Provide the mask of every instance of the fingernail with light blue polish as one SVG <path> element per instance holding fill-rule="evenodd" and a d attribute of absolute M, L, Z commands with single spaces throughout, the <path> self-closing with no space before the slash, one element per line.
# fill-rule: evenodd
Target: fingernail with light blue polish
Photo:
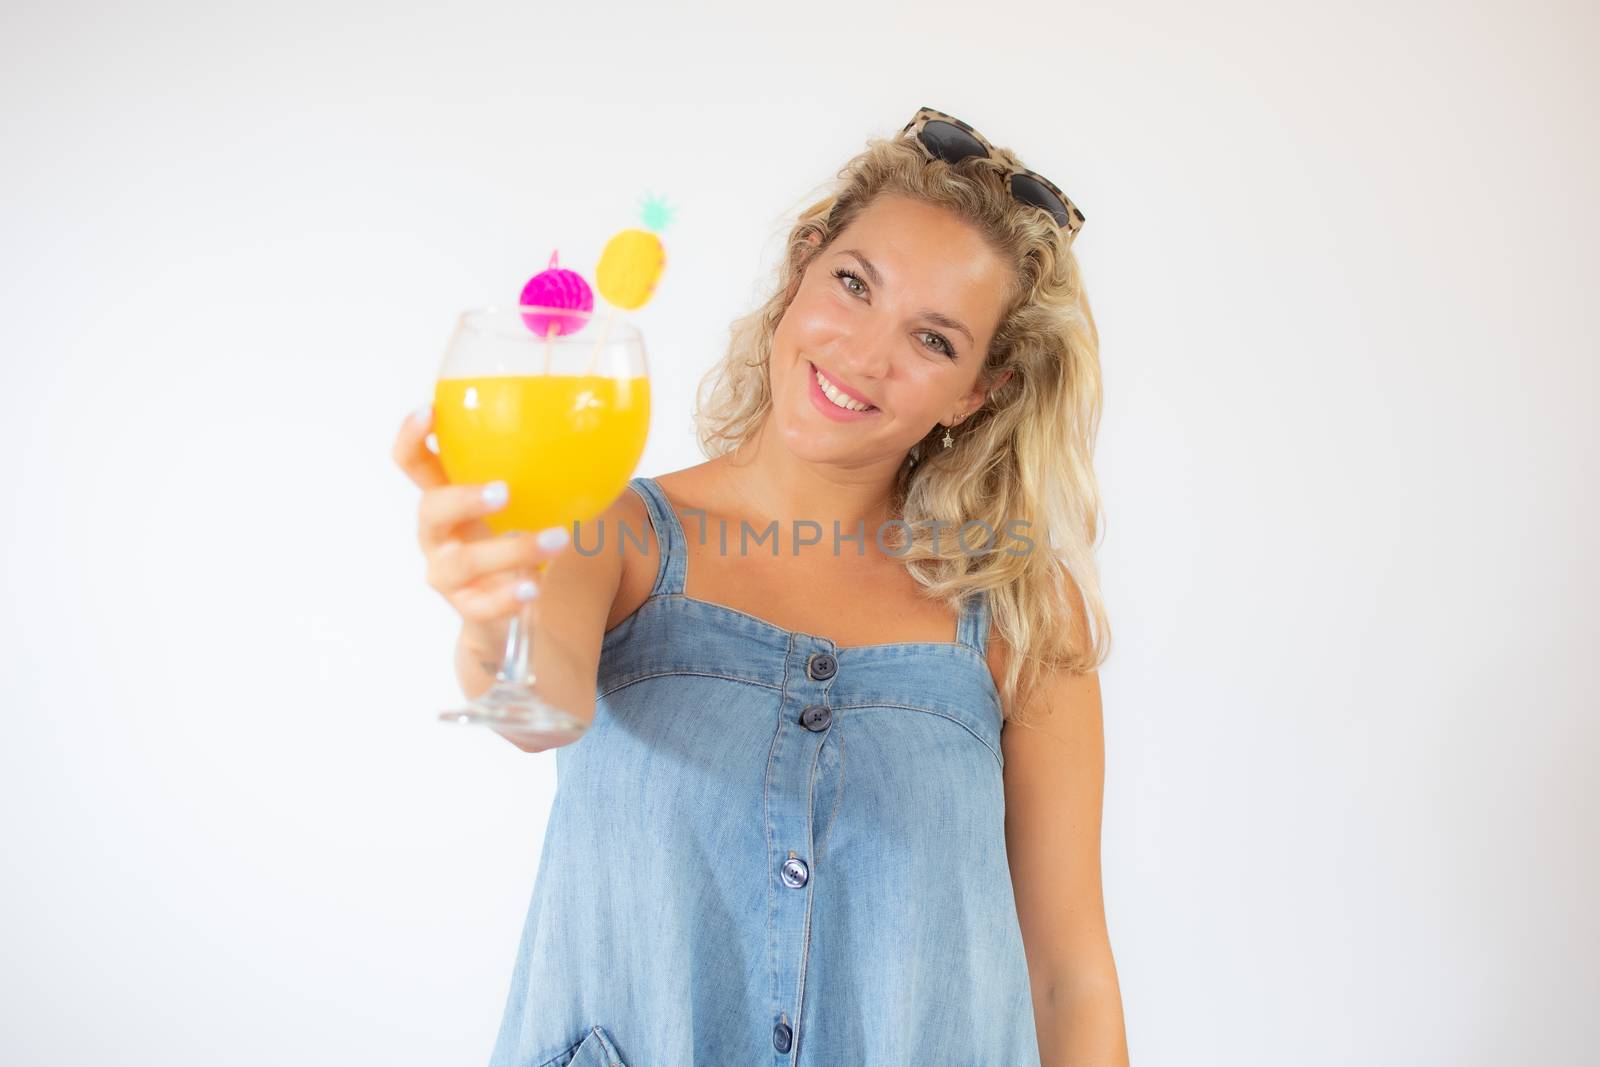
<path fill-rule="evenodd" d="M 492 510 L 497 510 L 505 506 L 509 498 L 509 489 L 506 481 L 494 481 L 484 486 L 482 493 L 484 502 Z"/>
<path fill-rule="evenodd" d="M 545 549 L 554 550 L 562 548 L 569 542 L 569 535 L 565 527 L 551 527 L 540 532 L 537 536 L 539 545 Z"/>
<path fill-rule="evenodd" d="M 531 580 L 522 580 L 515 588 L 516 599 L 521 602 L 526 602 L 536 598 L 540 594 L 537 584 Z"/>

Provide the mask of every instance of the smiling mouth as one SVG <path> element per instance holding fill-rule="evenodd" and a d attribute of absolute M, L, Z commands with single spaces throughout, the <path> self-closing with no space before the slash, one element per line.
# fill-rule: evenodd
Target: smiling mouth
<path fill-rule="evenodd" d="M 852 405 L 862 405 L 859 407 L 833 403 L 839 410 L 860 414 L 877 412 L 881 410 L 877 406 L 858 399 L 845 391 L 829 379 L 815 364 L 808 361 L 814 381 L 825 398 L 832 404 L 834 396 L 847 401 Z"/>

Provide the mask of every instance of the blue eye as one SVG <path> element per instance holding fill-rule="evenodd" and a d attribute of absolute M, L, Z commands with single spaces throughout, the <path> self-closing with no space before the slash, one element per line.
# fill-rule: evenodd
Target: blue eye
<path fill-rule="evenodd" d="M 928 346 L 952 359 L 958 358 L 953 346 L 944 336 L 932 331 L 922 331 L 923 335 L 934 339 L 935 343 Z M 853 294 L 862 296 L 866 291 L 865 283 L 859 276 L 844 268 L 839 268 L 832 272 L 832 276 L 841 280 L 850 279 L 860 288 L 854 288 L 847 284 L 845 288 Z"/>

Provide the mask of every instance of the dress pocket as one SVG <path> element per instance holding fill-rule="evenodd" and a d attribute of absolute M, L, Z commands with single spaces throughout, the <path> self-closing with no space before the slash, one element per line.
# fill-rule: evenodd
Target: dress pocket
<path fill-rule="evenodd" d="M 596 1025 L 589 1028 L 585 1035 L 575 1046 L 558 1056 L 542 1063 L 538 1067 L 627 1067 L 620 1057 L 609 1036 L 602 1027 Z"/>

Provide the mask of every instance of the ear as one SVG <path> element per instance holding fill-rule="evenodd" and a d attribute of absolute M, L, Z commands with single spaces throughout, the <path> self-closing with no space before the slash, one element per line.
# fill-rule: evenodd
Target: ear
<path fill-rule="evenodd" d="M 998 388 L 1011 378 L 1013 373 L 1010 368 L 1001 373 L 990 383 L 986 386 L 980 385 L 973 391 L 978 398 L 972 409 L 980 408 L 987 399 L 989 393 Z"/>

